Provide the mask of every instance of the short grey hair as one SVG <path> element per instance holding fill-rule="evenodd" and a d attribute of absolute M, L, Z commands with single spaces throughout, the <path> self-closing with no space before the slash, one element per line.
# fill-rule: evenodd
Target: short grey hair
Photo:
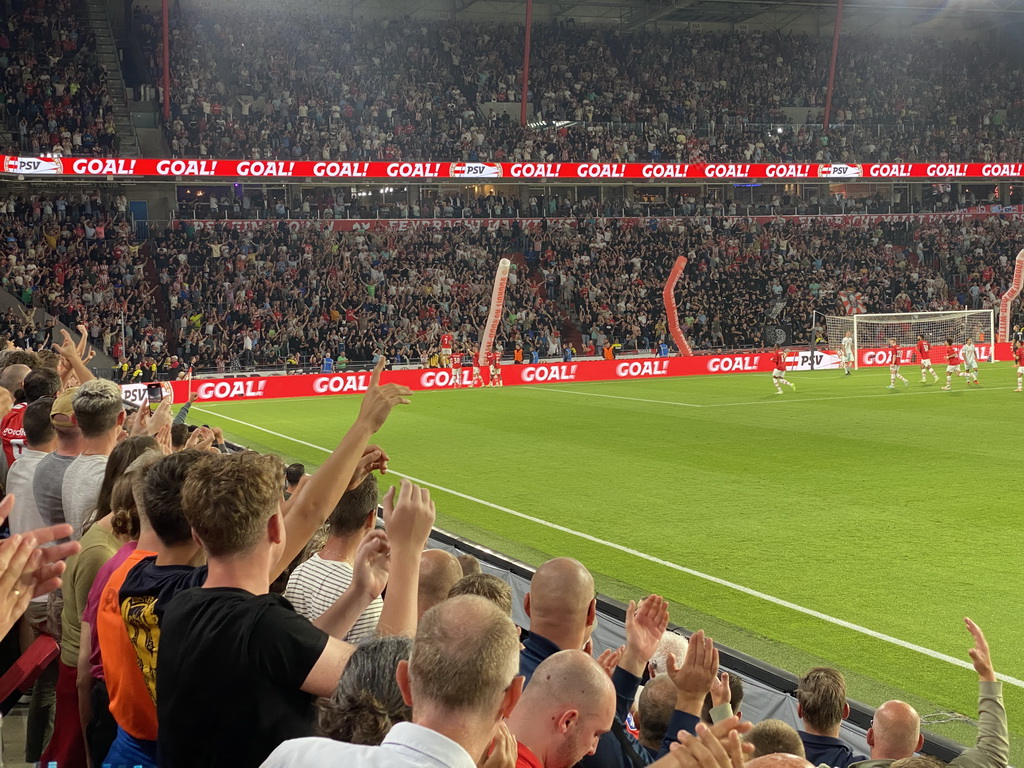
<path fill-rule="evenodd" d="M 688 641 L 686 637 L 671 631 L 665 631 L 660 639 L 654 654 L 649 661 L 653 668 L 654 674 L 667 673 L 667 658 L 670 653 L 674 655 L 676 664 L 681 666 L 688 647 Z"/>
<path fill-rule="evenodd" d="M 123 410 L 120 388 L 114 382 L 104 379 L 93 379 L 80 385 L 72 401 L 72 405 L 77 422 L 85 437 L 99 437 L 117 426 L 117 418 Z"/>

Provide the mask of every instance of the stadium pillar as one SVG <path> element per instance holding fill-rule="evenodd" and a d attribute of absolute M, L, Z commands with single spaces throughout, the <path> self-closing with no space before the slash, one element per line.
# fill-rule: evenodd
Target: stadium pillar
<path fill-rule="evenodd" d="M 527 122 L 527 99 L 529 87 L 529 67 L 531 43 L 532 9 L 533 4 L 532 0 L 527 0 L 526 5 L 525 32 L 524 53 L 522 73 L 522 88 L 520 118 L 521 126 L 526 126 Z"/>
<path fill-rule="evenodd" d="M 827 132 L 830 124 L 832 100 L 834 89 L 834 82 L 841 28 L 843 5 L 843 0 L 837 0 L 837 6 L 829 73 L 826 97 L 823 126 L 823 130 Z"/>
<path fill-rule="evenodd" d="M 162 80 L 163 90 L 163 118 L 165 121 L 170 119 L 170 90 L 169 51 L 169 0 L 162 0 L 162 12 L 163 76 Z"/>

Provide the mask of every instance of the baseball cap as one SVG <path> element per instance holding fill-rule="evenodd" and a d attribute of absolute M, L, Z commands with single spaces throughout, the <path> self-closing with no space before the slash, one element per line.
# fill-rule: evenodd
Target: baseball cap
<path fill-rule="evenodd" d="M 78 387 L 73 387 L 66 390 L 57 397 L 51 408 L 51 421 L 54 425 L 61 426 L 72 426 L 71 417 L 74 412 L 72 402 L 74 397 L 78 391 Z"/>

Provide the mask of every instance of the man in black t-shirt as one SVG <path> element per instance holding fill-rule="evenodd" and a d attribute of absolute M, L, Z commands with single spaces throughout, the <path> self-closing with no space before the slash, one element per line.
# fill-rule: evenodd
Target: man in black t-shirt
<path fill-rule="evenodd" d="M 208 558 L 208 573 L 204 586 L 179 592 L 166 608 L 162 622 L 157 677 L 158 750 L 162 767 L 258 766 L 283 740 L 311 734 L 315 696 L 331 696 L 354 647 L 340 640 L 387 583 L 388 595 L 378 627 L 382 634 L 411 633 L 415 630 L 417 581 L 421 553 L 435 516 L 429 492 L 404 481 L 397 496 L 393 489 L 383 498 L 387 534 L 373 530 L 363 539 L 355 556 L 353 585 L 314 624 L 299 616 L 284 597 L 268 593 L 271 573 L 286 547 L 285 525 L 280 510 L 283 467 L 278 459 L 249 452 L 231 455 L 210 455 L 191 469 L 182 487 L 182 507 Z"/>

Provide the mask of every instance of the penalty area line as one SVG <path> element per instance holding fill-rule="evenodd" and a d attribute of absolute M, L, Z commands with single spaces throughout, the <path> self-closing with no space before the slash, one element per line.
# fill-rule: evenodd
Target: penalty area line
<path fill-rule="evenodd" d="M 597 397 L 640 402 L 661 404 L 697 408 L 702 408 L 707 406 L 674 401 L 669 401 L 657 399 L 648 399 L 588 392 L 563 389 L 546 386 L 525 385 L 521 388 L 570 394 L 581 396 Z"/>
<path fill-rule="evenodd" d="M 973 670 L 973 666 L 970 662 L 924 647 L 794 603 L 648 554 L 614 542 L 609 541 L 439 485 L 413 476 L 389 469 L 389 473 L 431 488 L 495 510 L 632 556 L 671 569 L 826 622 L 961 668 Z M 192 409 L 202 412 L 329 454 L 332 450 L 294 437 L 273 431 L 247 422 L 198 407 Z M 997 672 L 997 679 L 1024 690 L 1024 680 Z"/>

